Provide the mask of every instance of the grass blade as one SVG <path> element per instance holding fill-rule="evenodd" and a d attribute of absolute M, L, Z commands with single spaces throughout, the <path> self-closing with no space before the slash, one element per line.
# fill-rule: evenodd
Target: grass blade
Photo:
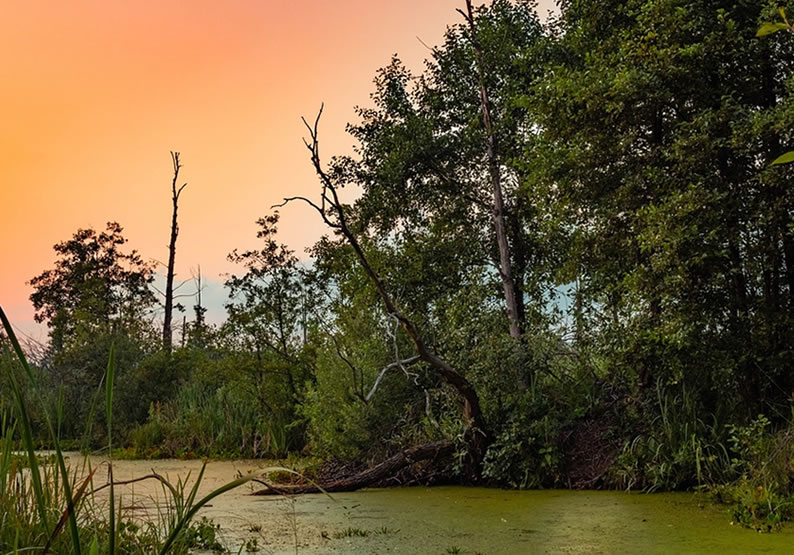
<path fill-rule="evenodd" d="M 61 478 L 67 504 L 67 510 L 74 551 L 77 555 L 81 554 L 80 540 L 72 498 L 72 492 L 58 436 L 55 432 L 47 407 L 43 400 L 38 382 L 32 372 L 10 323 L 0 306 L 0 319 L 17 356 L 31 383 L 33 390 L 40 405 L 51 438 L 54 444 L 56 458 L 61 474 Z M 26 442 L 31 463 L 31 470 L 38 467 L 33 448 L 31 428 L 29 417 L 24 419 L 23 426 L 28 430 L 23 434 L 29 436 Z M 24 400 L 19 392 L 18 398 L 20 409 L 26 415 Z M 43 493 L 39 482 L 37 495 L 41 494 L 43 504 Z"/>
<path fill-rule="evenodd" d="M 115 342 L 111 346 L 107 367 L 105 384 L 106 416 L 108 441 L 109 473 L 110 488 L 109 495 L 109 551 L 110 555 L 115 555 L 116 549 L 116 535 L 115 502 L 113 480 L 112 457 L 112 416 L 113 390 L 115 370 Z"/>
<path fill-rule="evenodd" d="M 38 462 L 33 441 L 32 426 L 23 396 L 15 375 L 9 366 L 7 373 L 13 392 L 22 425 L 21 431 L 28 459 L 31 479 L 35 495 L 38 512 L 45 529 L 49 532 L 50 527 L 48 521 L 45 501 Z M 10 323 L 0 306 L 0 320 L 13 347 L 26 372 L 32 377 L 23 353 L 14 333 Z"/>
<path fill-rule="evenodd" d="M 71 521 L 74 516 L 69 514 L 72 509 L 67 508 L 50 536 L 47 543 L 44 548 L 43 555 L 48 553 L 52 543 L 63 528 L 67 521 Z M 93 478 L 94 474 L 98 468 L 97 467 L 87 476 L 75 492 L 75 496 L 69 506 L 73 508 L 79 503 L 85 493 L 87 487 Z"/>

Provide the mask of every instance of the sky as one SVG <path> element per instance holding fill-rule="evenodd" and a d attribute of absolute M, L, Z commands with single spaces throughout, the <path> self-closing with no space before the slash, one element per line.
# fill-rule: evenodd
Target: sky
<path fill-rule="evenodd" d="M 183 166 L 179 182 L 189 183 L 180 199 L 176 278 L 187 280 L 199 265 L 208 287 L 205 297 L 220 307 L 225 297 L 220 283 L 235 267 L 225 260 L 229 251 L 256 248 L 256 220 L 287 195 L 316 195 L 317 183 L 301 138 L 305 136 L 301 116 L 313 119 L 322 102 L 326 104 L 319 131 L 322 156 L 351 153 L 354 142 L 345 132 L 345 123 L 355 121 L 354 106 L 368 104 L 374 74 L 396 54 L 413 70 L 420 71 L 431 47 L 439 44 L 448 25 L 460 22 L 463 0 L 194 0 L 190 2 L 171 0 L 75 0 L 70 2 L 30 1 L 4 3 L 0 20 L 0 206 L 0 304 L 21 332 L 42 340 L 47 330 L 34 324 L 28 281 L 55 263 L 54 243 L 69 239 L 78 228 L 103 229 L 109 220 L 122 224 L 129 249 L 136 249 L 145 259 L 166 262 L 169 235 L 171 166 L 170 151 L 180 151 Z M 326 231 L 308 208 L 296 205 L 281 210 L 280 239 L 300 254 Z M 540 1 L 540 15 L 546 14 L 555 2 Z"/>

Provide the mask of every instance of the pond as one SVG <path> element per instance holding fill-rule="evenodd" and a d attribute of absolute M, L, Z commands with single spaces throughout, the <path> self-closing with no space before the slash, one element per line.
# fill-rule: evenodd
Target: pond
<path fill-rule="evenodd" d="M 256 485 L 246 485 L 215 499 L 200 514 L 221 525 L 219 536 L 234 554 L 247 542 L 258 547 L 261 553 L 392 553 L 419 554 L 472 553 L 495 554 L 524 553 L 701 553 L 794 553 L 794 526 L 773 534 L 761 534 L 731 525 L 726 507 L 713 506 L 692 493 L 657 494 L 564 490 L 518 491 L 464 487 L 370 489 L 352 493 L 307 495 L 291 498 L 250 496 Z M 201 466 L 201 461 L 162 460 L 158 461 L 114 461 L 115 480 L 125 480 L 149 474 L 153 469 L 173 482 L 190 475 L 191 485 Z M 117 488 L 124 507 L 139 518 L 154 517 L 165 496 L 157 481 L 147 481 Z M 199 496 L 243 474 L 269 466 L 263 461 L 221 461 L 208 464 Z M 100 466 L 95 478 L 97 484 L 106 481 L 106 466 Z M 94 458 L 92 464 L 100 464 L 104 459 Z M 73 465 L 80 458 L 72 456 Z"/>

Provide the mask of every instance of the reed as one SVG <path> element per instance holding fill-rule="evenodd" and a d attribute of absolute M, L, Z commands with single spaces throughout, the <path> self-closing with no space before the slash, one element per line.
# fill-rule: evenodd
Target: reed
<path fill-rule="evenodd" d="M 199 510 L 216 497 L 256 478 L 254 474 L 236 479 L 198 499 L 198 494 L 204 472 L 204 466 L 192 485 L 188 486 L 189 477 L 179 480 L 175 486 L 156 473 L 143 479 L 159 479 L 168 495 L 163 519 L 138 525 L 125 515 L 116 500 L 112 458 L 108 460 L 108 484 L 94 488 L 93 478 L 97 468 L 90 469 L 78 482 L 77 472 L 67 466 L 57 431 L 62 408 L 56 407 L 55 426 L 37 380 L 29 365 L 7 317 L 0 306 L 0 319 L 11 346 L 11 352 L 4 348 L 0 363 L 13 393 L 13 407 L 0 407 L 0 552 L 20 553 L 25 551 L 87 553 L 91 555 L 101 553 L 186 553 L 189 547 L 185 534 Z M 23 394 L 25 390 L 31 391 L 35 402 L 39 405 L 53 451 L 54 464 L 43 460 L 37 452 L 28 402 Z M 104 378 L 108 457 L 112 454 L 113 389 L 116 371 L 115 350 L 112 346 Z M 96 494 L 106 487 L 109 491 L 106 512 Z M 15 434 L 21 437 L 24 456 L 15 455 Z M 67 527 L 70 531 L 68 542 L 61 534 Z"/>

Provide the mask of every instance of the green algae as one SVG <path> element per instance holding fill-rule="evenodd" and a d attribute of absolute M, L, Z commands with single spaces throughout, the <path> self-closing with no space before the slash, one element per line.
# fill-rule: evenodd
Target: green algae
<path fill-rule="evenodd" d="M 555 553 L 572 554 L 627 554 L 692 553 L 703 554 L 794 553 L 794 523 L 779 532 L 764 534 L 730 524 L 729 510 L 691 493 L 648 494 L 619 492 L 555 490 L 523 491 L 462 487 L 370 489 L 352 493 L 296 496 L 292 498 L 250 496 L 253 487 L 236 489 L 215 499 L 198 514 L 221 525 L 220 537 L 233 553 L 254 539 L 264 552 L 299 554 L 352 553 L 444 554 L 449 552 L 493 554 Z M 113 476 L 124 481 L 147 474 L 152 468 L 174 481 L 198 473 L 202 461 L 161 460 L 157 461 L 116 461 Z M 142 519 L 156 517 L 166 499 L 158 482 L 141 482 L 117 488 L 129 513 Z M 261 461 L 216 461 L 208 464 L 199 496 L 227 482 L 237 474 L 258 471 L 269 463 Z M 94 468 L 103 460 L 94 457 Z"/>
<path fill-rule="evenodd" d="M 338 551 L 348 553 L 445 553 L 459 549 L 461 553 L 505 554 L 514 553 L 566 553 L 570 554 L 613 553 L 698 553 L 794 553 L 794 529 L 771 534 L 761 534 L 731 525 L 725 508 L 712 505 L 690 493 L 654 494 L 554 490 L 536 491 L 509 491 L 481 488 L 439 487 L 374 490 L 335 495 L 335 503 L 319 497 L 299 499 L 300 510 L 324 515 L 323 519 L 330 521 L 334 513 L 346 513 L 344 518 L 363 530 L 385 526 L 400 531 L 396 534 L 352 539 L 343 544 L 330 541 L 316 552 Z"/>

